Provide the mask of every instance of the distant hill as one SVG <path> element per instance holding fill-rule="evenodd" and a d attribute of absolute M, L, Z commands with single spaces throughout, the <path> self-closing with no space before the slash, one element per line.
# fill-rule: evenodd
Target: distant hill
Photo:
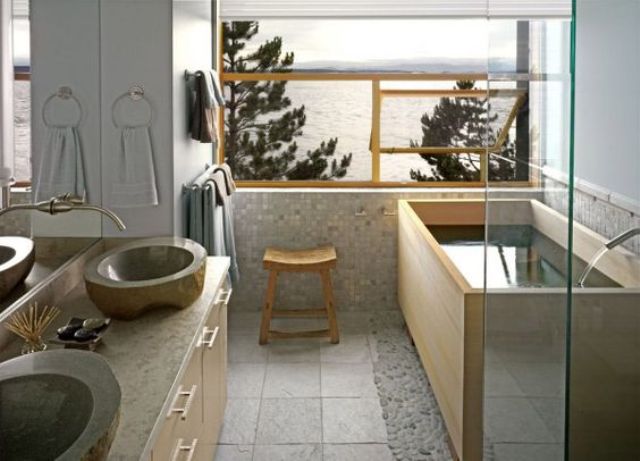
<path fill-rule="evenodd" d="M 397 72 L 405 72 L 456 73 L 468 72 L 473 73 L 490 71 L 498 73 L 513 72 L 515 68 L 515 60 L 506 58 L 498 58 L 489 60 L 475 59 L 463 59 L 457 60 L 431 58 L 427 60 L 411 59 L 401 59 L 358 61 L 312 61 L 293 64 L 293 71 L 300 72 L 374 72 L 378 73 Z"/>

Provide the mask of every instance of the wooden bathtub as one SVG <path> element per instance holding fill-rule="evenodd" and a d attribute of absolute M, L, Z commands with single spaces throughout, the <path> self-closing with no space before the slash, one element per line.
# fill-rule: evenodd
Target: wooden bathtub
<path fill-rule="evenodd" d="M 429 225 L 483 225 L 485 221 L 485 200 L 400 200 L 398 207 L 399 243 L 398 266 L 398 298 L 407 324 L 434 391 L 456 455 L 464 461 L 482 461 L 483 445 L 483 384 L 485 327 L 502 323 L 509 329 L 508 319 L 517 308 L 524 312 L 532 312 L 549 324 L 544 327 L 558 332 L 560 352 L 564 353 L 564 327 L 566 319 L 566 288 L 507 288 L 487 290 L 488 303 L 495 318 L 486 318 L 484 290 L 482 286 L 472 286 L 440 246 L 428 229 Z M 591 310 L 604 303 L 612 313 L 618 307 L 623 316 L 638 316 L 626 319 L 636 324 L 635 337 L 640 323 L 640 309 L 633 308 L 639 298 L 640 274 L 638 258 L 625 250 L 608 252 L 598 265 L 599 270 L 619 284 L 622 288 L 584 288 L 574 291 L 574 315 L 583 316 L 586 323 L 593 314 Z M 536 200 L 497 200 L 489 202 L 488 219 L 491 224 L 529 224 L 566 249 L 568 219 Z M 585 434 L 571 434 L 577 452 L 590 431 L 597 430 L 598 419 L 591 422 L 581 416 L 577 405 L 585 404 L 591 392 L 586 381 L 572 385 L 578 399 L 571 411 L 578 428 L 583 421 Z M 587 262 L 606 240 L 585 227 L 574 224 L 574 254 Z M 577 377 L 594 375 L 589 362 L 577 357 L 572 373 Z M 640 349 L 632 331 L 620 345 L 640 357 Z M 574 331 L 574 340 L 580 339 L 580 331 Z M 620 351 L 610 350 L 613 358 Z M 574 354 L 584 354 L 583 347 Z M 612 332 L 601 331 L 603 337 Z M 636 370 L 631 374 L 637 377 L 640 373 Z"/>

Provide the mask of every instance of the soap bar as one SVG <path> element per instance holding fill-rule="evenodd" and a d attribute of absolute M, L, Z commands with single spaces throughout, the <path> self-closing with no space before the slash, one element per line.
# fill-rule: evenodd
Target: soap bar
<path fill-rule="evenodd" d="M 64 340 L 70 340 L 74 339 L 74 334 L 81 328 L 81 324 L 70 324 L 62 327 L 57 330 L 57 335 L 59 339 Z"/>
<path fill-rule="evenodd" d="M 106 319 L 92 318 L 91 318 L 84 320 L 84 321 L 82 325 L 83 328 L 89 330 L 97 330 L 103 328 L 108 323 Z"/>
<path fill-rule="evenodd" d="M 88 329 L 84 328 L 79 328 L 74 334 L 74 339 L 80 341 L 87 341 L 92 340 L 98 337 L 98 334 L 93 330 Z"/>

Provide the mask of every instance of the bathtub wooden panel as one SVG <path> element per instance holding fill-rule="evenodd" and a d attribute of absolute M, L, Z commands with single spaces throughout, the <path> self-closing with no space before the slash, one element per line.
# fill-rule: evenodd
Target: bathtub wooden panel
<path fill-rule="evenodd" d="M 445 256 L 443 251 L 427 230 L 422 220 L 407 202 L 399 202 L 399 302 L 423 364 L 431 382 L 453 444 L 458 456 L 466 461 L 480 460 L 482 452 L 482 401 L 483 337 L 482 333 L 483 299 L 481 290 L 473 290 L 451 262 Z M 467 223 L 476 224 L 482 202 L 456 208 Z M 421 214 L 438 223 L 453 223 L 454 215 L 449 211 L 440 217 L 426 206 L 421 206 Z M 443 209 L 438 202 L 435 207 L 447 211 L 452 203 Z"/>

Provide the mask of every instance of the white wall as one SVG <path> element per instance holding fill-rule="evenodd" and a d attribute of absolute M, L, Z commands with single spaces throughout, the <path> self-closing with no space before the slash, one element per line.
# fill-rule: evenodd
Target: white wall
<path fill-rule="evenodd" d="M 204 170 L 205 164 L 213 164 L 213 149 L 211 144 L 202 144 L 191 139 L 188 132 L 188 127 L 190 116 L 190 104 L 187 83 L 184 78 L 184 70 L 192 71 L 212 67 L 213 47 L 212 20 L 212 0 L 173 0 L 173 133 L 174 193 L 174 233 L 184 235 L 182 188 L 182 183 L 189 183 Z"/>
<path fill-rule="evenodd" d="M 61 85 L 69 85 L 82 103 L 86 118 L 81 127 L 81 136 L 87 162 L 87 178 L 90 202 L 111 208 L 109 195 L 121 146 L 120 130 L 112 122 L 112 103 L 134 85 L 142 86 L 153 111 L 153 123 L 150 130 L 159 198 L 159 206 L 140 208 L 112 208 L 126 223 L 127 231 L 119 232 L 111 221 L 98 215 L 73 213 L 58 217 L 38 216 L 35 226 L 48 235 L 77 235 L 72 233 L 91 231 L 95 235 L 101 235 L 121 237 L 183 234 L 181 185 L 197 176 L 212 159 L 212 146 L 191 141 L 188 134 L 188 98 L 183 70 L 208 68 L 212 67 L 212 0 L 32 0 L 34 177 L 37 177 L 44 127 L 39 115 L 44 99 Z"/>
<path fill-rule="evenodd" d="M 636 201 L 640 201 L 640 87 L 638 80 L 640 69 L 640 2 L 636 0 L 577 0 L 576 110 L 575 129 L 575 157 L 576 177 L 598 187 L 627 197 Z"/>
<path fill-rule="evenodd" d="M 112 108 L 114 100 L 128 91 L 132 85 L 142 86 L 153 110 L 153 123 L 150 130 L 155 166 L 156 181 L 159 197 L 160 206 L 140 208 L 113 208 L 126 224 L 128 230 L 122 233 L 108 220 L 104 219 L 103 236 L 134 236 L 169 235 L 173 233 L 173 184 L 171 71 L 171 0 L 101 0 L 101 59 L 102 139 L 101 148 L 102 152 L 103 204 L 109 207 L 109 198 L 107 194 L 111 189 L 116 157 L 120 151 L 120 130 L 115 127 L 112 120 Z"/>
<path fill-rule="evenodd" d="M 93 203 L 101 203 L 100 112 L 100 43 L 99 0 L 31 0 L 32 113 L 32 153 L 33 177 L 37 178 L 39 173 L 45 129 L 41 114 L 44 101 L 61 86 L 69 86 L 82 106 L 84 117 L 78 129 L 86 168 L 85 176 L 88 198 Z M 100 236 L 100 219 L 98 215 L 84 212 L 52 217 L 41 213 L 32 223 L 33 235 Z M 56 121 L 73 120 L 77 114 L 77 109 L 73 103 L 54 100 L 48 107 L 47 113 L 52 115 Z"/>

